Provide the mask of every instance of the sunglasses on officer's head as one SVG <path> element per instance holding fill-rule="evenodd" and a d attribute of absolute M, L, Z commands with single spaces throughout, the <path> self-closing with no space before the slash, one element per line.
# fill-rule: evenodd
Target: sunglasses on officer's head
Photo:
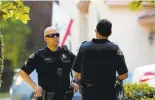
<path fill-rule="evenodd" d="M 51 33 L 53 34 L 49 34 L 44 37 L 52 38 L 56 37 L 54 36 L 58 37 L 61 35 L 58 33 Z"/>

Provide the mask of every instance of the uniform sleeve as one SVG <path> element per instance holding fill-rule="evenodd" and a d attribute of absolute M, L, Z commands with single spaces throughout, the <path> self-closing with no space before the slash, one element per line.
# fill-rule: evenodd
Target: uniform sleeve
<path fill-rule="evenodd" d="M 27 62 L 26 60 L 24 64 L 20 69 L 21 69 L 29 75 L 30 74 L 33 72 L 37 65 L 37 56 L 34 52 L 32 55 L 30 55 L 28 59 L 27 58 Z"/>
<path fill-rule="evenodd" d="M 69 50 L 69 54 L 72 62 L 72 65 L 74 61 L 76 56 L 70 51 Z"/>
<path fill-rule="evenodd" d="M 124 74 L 128 72 L 128 70 L 125 60 L 124 56 L 121 50 L 119 48 L 117 49 L 117 53 L 116 57 L 117 55 L 116 60 L 116 69 L 119 75 L 120 75 Z"/>
<path fill-rule="evenodd" d="M 80 52 L 80 49 L 73 63 L 73 66 L 72 67 L 74 71 L 80 73 L 81 71 L 82 59 L 83 59 L 82 52 Z"/>

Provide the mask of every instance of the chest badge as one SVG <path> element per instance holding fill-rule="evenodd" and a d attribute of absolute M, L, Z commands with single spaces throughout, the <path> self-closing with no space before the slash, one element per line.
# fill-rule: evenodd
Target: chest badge
<path fill-rule="evenodd" d="M 62 56 L 63 61 L 64 60 L 68 58 L 67 57 L 64 53 Z"/>
<path fill-rule="evenodd" d="M 68 58 L 66 54 L 63 54 L 61 58 L 63 63 L 70 63 L 71 62 L 69 58 Z"/>

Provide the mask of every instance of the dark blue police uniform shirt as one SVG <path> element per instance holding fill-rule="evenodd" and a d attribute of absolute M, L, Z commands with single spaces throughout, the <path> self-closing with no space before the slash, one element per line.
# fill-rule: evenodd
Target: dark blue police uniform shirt
<path fill-rule="evenodd" d="M 61 81 L 62 81 L 62 85 L 66 83 L 68 84 L 66 87 L 71 83 L 70 82 L 70 73 L 73 61 L 74 61 L 75 57 L 75 55 L 69 51 L 69 55 L 63 54 L 65 53 L 61 51 L 63 50 L 59 47 L 57 51 L 53 52 L 47 47 L 46 47 L 42 49 L 37 51 L 31 55 L 25 63 L 21 68 L 21 69 L 29 75 L 31 73 L 36 69 L 38 76 L 38 84 L 44 89 L 51 92 L 55 91 L 55 87 L 58 83 L 57 69 L 58 67 L 62 68 L 63 73 Z M 65 57 L 63 56 L 67 56 L 67 58 L 72 62 L 64 62 L 62 61 L 62 57 Z M 39 55 L 42 54 L 45 58 Z M 61 86 L 64 87 L 65 86 Z"/>
<path fill-rule="evenodd" d="M 116 71 L 120 75 L 127 73 L 128 71 L 124 58 L 123 54 L 119 47 L 114 43 L 113 43 L 106 39 L 92 39 L 92 41 L 88 41 L 82 44 L 80 48 L 76 58 L 72 66 L 74 71 L 82 74 L 81 78 L 85 80 L 89 80 L 93 83 L 105 85 L 105 86 L 113 88 L 115 83 L 116 77 Z"/>

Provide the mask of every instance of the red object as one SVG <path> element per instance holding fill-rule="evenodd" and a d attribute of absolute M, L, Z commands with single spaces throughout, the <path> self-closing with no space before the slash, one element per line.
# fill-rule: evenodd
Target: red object
<path fill-rule="evenodd" d="M 142 24 L 154 24 L 155 22 L 155 10 L 151 10 L 147 12 L 142 15 L 138 18 L 139 23 Z"/>
<path fill-rule="evenodd" d="M 155 73 L 151 72 L 145 72 L 147 73 L 143 73 L 145 74 L 141 77 L 140 82 L 145 82 L 149 80 L 153 77 L 155 77 Z M 152 77 L 151 78 L 151 76 L 152 76 Z"/>
<path fill-rule="evenodd" d="M 61 44 L 60 46 L 63 46 L 64 45 L 66 41 L 68 36 L 69 36 L 72 24 L 73 24 L 73 19 L 71 19 L 68 26 L 65 34 Z"/>

